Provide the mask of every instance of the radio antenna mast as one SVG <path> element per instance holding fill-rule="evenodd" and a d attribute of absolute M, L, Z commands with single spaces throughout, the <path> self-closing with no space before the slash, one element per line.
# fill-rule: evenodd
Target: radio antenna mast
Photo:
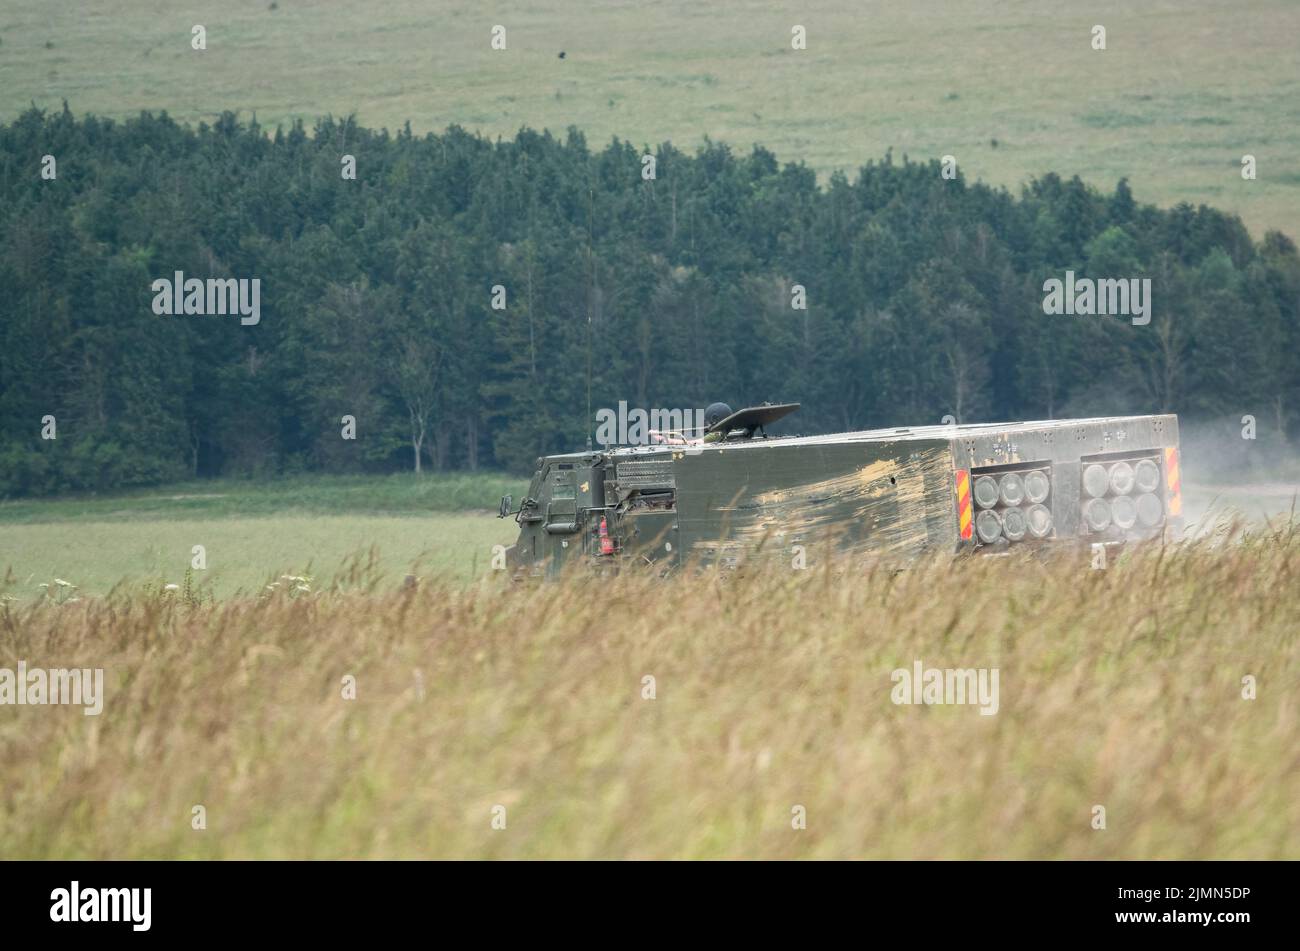
<path fill-rule="evenodd" d="M 587 439 L 587 451 L 593 450 L 591 398 L 592 364 L 592 340 L 594 268 L 592 245 L 593 239 L 594 189 L 589 183 L 588 243 L 587 250 L 587 317 L 586 340 L 586 415 L 584 423 Z"/>

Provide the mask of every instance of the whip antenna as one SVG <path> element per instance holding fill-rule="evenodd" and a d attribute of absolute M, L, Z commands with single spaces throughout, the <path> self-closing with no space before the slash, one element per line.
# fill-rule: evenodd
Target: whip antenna
<path fill-rule="evenodd" d="M 587 451 L 593 450 L 591 398 L 592 364 L 592 331 L 593 291 L 594 283 L 592 246 L 594 203 L 594 191 L 589 184 L 588 244 L 587 249 L 587 317 L 586 340 L 586 415 L 584 426 L 587 437 Z"/>

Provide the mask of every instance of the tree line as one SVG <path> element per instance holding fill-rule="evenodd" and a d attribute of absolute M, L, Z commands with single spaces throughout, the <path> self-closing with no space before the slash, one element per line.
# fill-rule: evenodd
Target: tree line
<path fill-rule="evenodd" d="M 352 117 L 270 130 L 230 114 L 193 128 L 149 112 L 124 123 L 71 113 L 28 110 L 0 131 L 0 496 L 103 489 L 209 475 L 497 468 L 526 473 L 539 454 L 585 447 L 599 407 L 698 408 L 720 399 L 738 408 L 767 400 L 804 403 L 783 431 L 826 432 L 883 426 L 1173 411 L 1194 419 L 1251 414 L 1281 441 L 1296 434 L 1300 378 L 1300 262 L 1293 240 L 1275 231 L 1255 242 L 1238 218 L 1207 207 L 1141 205 L 1123 180 L 1109 193 L 1047 173 L 1015 194 L 944 174 L 940 163 L 885 157 L 825 181 L 757 146 L 746 155 L 709 141 L 690 153 L 665 142 L 651 150 L 618 140 L 594 150 L 575 128 L 561 136 L 530 130 L 495 141 L 453 126 L 440 134 L 364 129 Z M 1095 279 L 1150 279 L 1150 322 L 1044 311 L 1044 284 L 1069 272 Z M 260 320 L 251 326 L 236 316 L 154 313 L 155 280 L 185 277 L 260 281 Z"/>

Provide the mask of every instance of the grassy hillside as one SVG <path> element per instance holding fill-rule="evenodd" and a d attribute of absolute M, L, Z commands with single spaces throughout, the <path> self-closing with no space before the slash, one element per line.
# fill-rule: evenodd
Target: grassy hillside
<path fill-rule="evenodd" d="M 1294 794 L 1300 731 L 1294 699 L 1300 686 L 1300 534 L 1294 526 L 1240 545 L 1143 549 L 1094 572 L 1083 554 L 1040 562 L 1021 556 L 934 563 L 900 574 L 878 571 L 847 584 L 824 566 L 757 576 L 575 578 L 528 593 L 485 583 L 374 593 L 360 576 L 347 590 L 191 607 L 171 596 L 125 595 L 67 605 L 0 605 L 7 664 L 103 666 L 106 699 L 99 717 L 68 707 L 10 707 L 0 723 L 7 778 L 0 804 L 0 854 L 10 858 L 247 857 L 737 857 L 1300 858 L 1300 799 Z M 970 705 L 895 705 L 892 670 L 925 668 L 997 668 L 1000 700 L 991 716 Z M 1245 676 L 1256 678 L 1256 699 L 1242 698 Z M 194 807 L 203 806 L 206 829 L 193 828 Z M 791 827 L 800 806 L 807 828 Z"/>
<path fill-rule="evenodd" d="M 980 0 L 905 3 L 813 2 L 782 9 L 756 0 L 588 4 L 565 0 L 530 0 L 493 9 L 471 2 L 392 0 L 379 6 L 303 0 L 210 3 L 127 0 L 108 6 L 30 4 L 2 0 L 0 15 L 0 117 L 11 118 L 31 103 L 119 117 L 161 108 L 185 120 L 210 120 L 225 110 L 254 114 L 266 125 L 355 112 L 365 124 L 431 130 L 456 122 L 492 135 L 511 135 L 521 126 L 581 129 L 597 144 L 617 135 L 640 144 L 670 140 L 686 147 L 708 136 L 746 150 L 755 141 L 824 172 L 855 166 L 892 148 L 921 158 L 953 154 L 966 174 L 1009 187 L 1051 169 L 1108 187 L 1127 175 L 1140 201 L 1206 203 L 1241 214 L 1256 233 L 1273 227 L 1295 234 L 1300 215 L 1300 6 L 1289 0 L 1155 0 L 1150 3 Z M 1244 183 L 1239 164 L 1244 152 L 1257 155 L 1260 179 Z M 489 49 L 492 25 L 506 26 L 507 50 Z M 207 51 L 190 49 L 191 26 L 207 28 Z M 791 26 L 807 27 L 807 50 L 791 50 Z M 1092 25 L 1107 27 L 1107 50 L 1090 48 Z"/>

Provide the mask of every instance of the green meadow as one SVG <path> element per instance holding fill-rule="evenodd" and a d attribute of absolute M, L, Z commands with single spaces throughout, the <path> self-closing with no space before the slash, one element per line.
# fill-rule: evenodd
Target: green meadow
<path fill-rule="evenodd" d="M 121 118 L 161 109 L 186 122 L 210 121 L 228 109 L 271 126 L 353 113 L 366 125 L 429 131 L 456 123 L 493 137 L 513 135 L 522 125 L 562 132 L 574 125 L 597 147 L 615 136 L 650 146 L 668 140 L 686 148 L 709 138 L 745 151 L 758 142 L 785 160 L 805 162 L 823 175 L 896 151 L 924 159 L 952 154 L 965 175 L 1012 188 L 1049 170 L 1109 189 L 1127 176 L 1139 201 L 1204 203 L 1242 215 L 1256 236 L 1271 228 L 1295 234 L 1300 207 L 1300 5 L 1290 0 L 1154 0 L 1142 3 L 990 0 L 890 3 L 843 0 L 783 6 L 751 0 L 587 3 L 535 0 L 493 8 L 470 2 L 394 0 L 381 4 L 286 0 L 213 4 L 125 0 L 111 5 L 3 3 L 0 9 L 0 119 L 10 120 L 29 105 Z M 1242 155 L 1256 156 L 1258 180 L 1242 181 Z M 207 49 L 196 52 L 189 41 L 195 23 L 207 30 Z M 506 27 L 506 50 L 490 49 L 492 26 Z M 807 49 L 791 49 L 792 26 L 806 27 Z M 1091 48 L 1093 25 L 1106 27 L 1106 50 Z M 35 170 L 41 144 L 32 143 Z"/>
<path fill-rule="evenodd" d="M 308 477 L 259 483 L 231 480 L 211 480 L 121 494 L 0 502 L 0 592 L 25 600 L 45 593 L 44 583 L 63 597 L 104 595 L 118 584 L 182 584 L 196 545 L 203 545 L 206 569 L 191 572 L 197 591 L 218 598 L 255 593 L 284 575 L 307 576 L 317 588 L 355 567 L 367 565 L 384 585 L 397 585 L 409 574 L 466 580 L 489 569 L 493 545 L 512 543 L 518 528 L 513 521 L 494 518 L 497 499 L 508 491 L 519 498 L 524 482 L 496 474 L 400 475 L 381 477 Z M 77 587 L 60 593 L 56 578 Z"/>

